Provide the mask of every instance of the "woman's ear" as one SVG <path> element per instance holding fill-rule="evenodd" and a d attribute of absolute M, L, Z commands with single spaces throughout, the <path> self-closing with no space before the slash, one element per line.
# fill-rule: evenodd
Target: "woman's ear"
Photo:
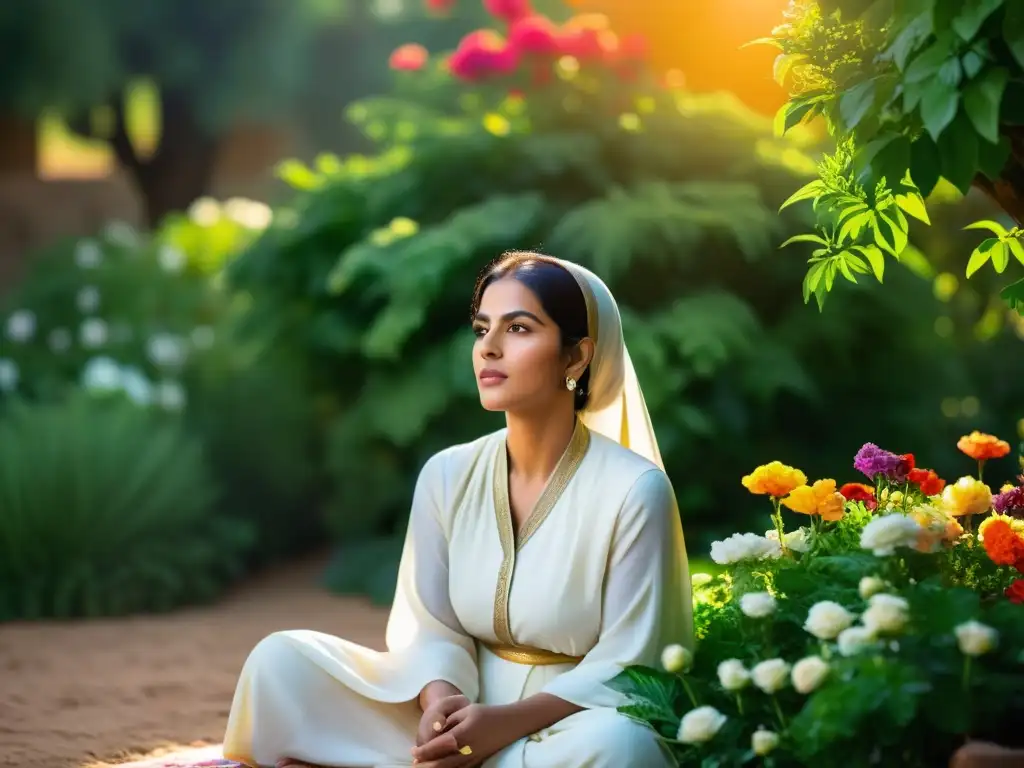
<path fill-rule="evenodd" d="M 566 376 L 570 376 L 578 381 L 591 363 L 594 357 L 595 347 L 593 340 L 588 337 L 581 340 L 570 352 L 570 363 L 566 371 Z"/>

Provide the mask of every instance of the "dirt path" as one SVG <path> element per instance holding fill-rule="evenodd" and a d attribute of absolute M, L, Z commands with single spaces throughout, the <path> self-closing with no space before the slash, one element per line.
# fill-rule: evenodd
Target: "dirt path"
<path fill-rule="evenodd" d="M 181 611 L 169 615 L 86 622 L 58 622 L 0 625 L 0 765 L 27 768 L 62 768 L 131 759 L 163 747 L 195 743 L 220 743 L 236 678 L 249 649 L 263 636 L 277 629 L 312 628 L 336 634 L 373 647 L 382 648 L 386 612 L 361 600 L 336 597 L 319 588 L 316 581 L 323 561 L 319 559 L 266 574 L 241 587 L 215 606 Z"/>

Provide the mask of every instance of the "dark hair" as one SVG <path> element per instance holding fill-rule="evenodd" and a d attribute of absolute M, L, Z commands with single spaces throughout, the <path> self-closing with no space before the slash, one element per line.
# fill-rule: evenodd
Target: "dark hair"
<path fill-rule="evenodd" d="M 588 316 L 585 298 L 574 276 L 563 267 L 537 253 L 524 251 L 511 251 L 503 254 L 483 271 L 476 282 L 471 305 L 471 317 L 476 318 L 486 287 L 503 278 L 512 278 L 521 283 L 534 293 L 545 312 L 553 319 L 560 331 L 563 347 L 568 350 L 589 335 Z M 579 380 L 574 393 L 574 406 L 576 411 L 582 410 L 588 402 L 590 372 L 589 365 Z"/>

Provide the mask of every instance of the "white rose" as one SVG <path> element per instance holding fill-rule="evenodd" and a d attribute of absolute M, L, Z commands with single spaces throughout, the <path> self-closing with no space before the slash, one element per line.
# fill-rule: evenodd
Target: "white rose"
<path fill-rule="evenodd" d="M 837 641 L 839 653 L 845 657 L 850 657 L 858 654 L 874 645 L 876 639 L 872 632 L 865 627 L 857 626 L 843 630 L 838 636 Z"/>
<path fill-rule="evenodd" d="M 799 660 L 792 668 L 791 681 L 795 690 L 802 694 L 808 694 L 816 690 L 827 676 L 829 671 L 829 664 L 816 654 Z"/>
<path fill-rule="evenodd" d="M 692 653 L 686 648 L 678 644 L 674 644 L 665 647 L 661 655 L 662 666 L 670 673 L 675 673 L 688 670 L 692 664 L 693 658 Z"/>
<path fill-rule="evenodd" d="M 80 312 L 87 314 L 94 312 L 100 306 L 101 296 L 99 290 L 94 286 L 88 285 L 81 288 L 76 295 L 76 304 Z"/>
<path fill-rule="evenodd" d="M 80 341 L 83 347 L 88 348 L 96 348 L 104 345 L 108 338 L 108 326 L 104 320 L 97 318 L 88 318 L 80 325 L 79 332 Z"/>
<path fill-rule="evenodd" d="M 6 326 L 6 334 L 12 341 L 20 343 L 28 342 L 34 336 L 37 324 L 36 316 L 32 311 L 25 309 L 14 311 L 9 317 Z"/>
<path fill-rule="evenodd" d="M 759 727 L 752 735 L 751 744 L 752 749 L 757 756 L 765 756 L 774 750 L 777 746 L 779 742 L 779 737 L 777 733 Z"/>
<path fill-rule="evenodd" d="M 858 590 L 861 597 L 866 600 L 885 589 L 886 583 L 884 580 L 876 576 L 865 576 L 859 581 Z"/>
<path fill-rule="evenodd" d="M 973 620 L 957 625 L 954 630 L 960 651 L 966 656 L 980 656 L 993 650 L 998 644 L 998 634 L 996 629 Z"/>
<path fill-rule="evenodd" d="M 751 618 L 763 618 L 772 614 L 776 608 L 776 600 L 770 593 L 766 592 L 745 593 L 740 599 L 740 608 L 743 614 Z"/>
<path fill-rule="evenodd" d="M 785 534 L 784 539 L 786 547 L 793 552 L 802 553 L 808 552 L 811 546 L 812 539 L 808 529 L 802 527 Z"/>
<path fill-rule="evenodd" d="M 825 600 L 814 604 L 809 611 L 804 629 L 816 637 L 823 640 L 830 640 L 835 638 L 853 623 L 854 615 L 837 603 Z"/>
<path fill-rule="evenodd" d="M 711 558 L 718 564 L 725 565 L 747 560 L 756 560 L 780 557 L 782 551 L 779 543 L 753 533 L 738 533 L 732 535 L 724 540 L 713 542 L 711 548 Z"/>
<path fill-rule="evenodd" d="M 861 533 L 860 546 L 865 549 L 869 549 L 877 556 L 891 556 L 897 547 L 912 547 L 916 545 L 919 536 L 923 529 L 914 519 L 900 514 L 891 514 L 874 518 L 864 528 Z"/>
<path fill-rule="evenodd" d="M 116 362 L 110 358 L 105 356 L 90 359 L 82 371 L 81 382 L 83 388 L 90 391 L 109 392 L 119 390 L 122 384 L 122 371 Z"/>
<path fill-rule="evenodd" d="M 101 247 L 94 240 L 80 240 L 76 245 L 74 251 L 74 260 L 77 266 L 81 269 L 91 269 L 97 267 L 102 262 L 103 254 Z"/>
<path fill-rule="evenodd" d="M 903 629 L 908 619 L 909 605 L 906 600 L 895 595 L 881 593 L 870 597 L 869 606 L 861 618 L 863 625 L 873 634 L 898 632 Z"/>
<path fill-rule="evenodd" d="M 717 673 L 721 686 L 726 690 L 732 692 L 738 691 L 746 687 L 750 680 L 750 673 L 739 659 L 729 659 L 720 663 L 717 668 Z"/>
<path fill-rule="evenodd" d="M 681 720 L 677 736 L 678 741 L 688 744 L 700 744 L 706 742 L 715 736 L 727 720 L 726 716 L 711 706 L 702 706 L 686 713 Z"/>
<path fill-rule="evenodd" d="M 187 400 L 187 396 L 185 390 L 179 382 L 168 380 L 159 383 L 155 389 L 155 400 L 164 410 L 177 412 L 182 410 L 185 406 Z"/>
<path fill-rule="evenodd" d="M 751 671 L 751 676 L 754 684 L 764 692 L 770 694 L 775 693 L 786 685 L 790 672 L 790 665 L 780 658 L 776 658 L 760 662 Z"/>

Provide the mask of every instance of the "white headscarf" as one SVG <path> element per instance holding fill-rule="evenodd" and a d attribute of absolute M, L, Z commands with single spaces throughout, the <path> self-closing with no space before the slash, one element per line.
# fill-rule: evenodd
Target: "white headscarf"
<path fill-rule="evenodd" d="M 537 255 L 539 259 L 555 263 L 570 272 L 578 283 L 586 301 L 589 334 L 595 345 L 594 357 L 590 365 L 589 396 L 586 408 L 580 414 L 581 421 L 591 430 L 607 437 L 650 460 L 660 468 L 664 468 L 650 416 L 623 337 L 621 318 L 617 304 L 610 290 L 598 276 L 580 265 L 552 257 Z"/>

